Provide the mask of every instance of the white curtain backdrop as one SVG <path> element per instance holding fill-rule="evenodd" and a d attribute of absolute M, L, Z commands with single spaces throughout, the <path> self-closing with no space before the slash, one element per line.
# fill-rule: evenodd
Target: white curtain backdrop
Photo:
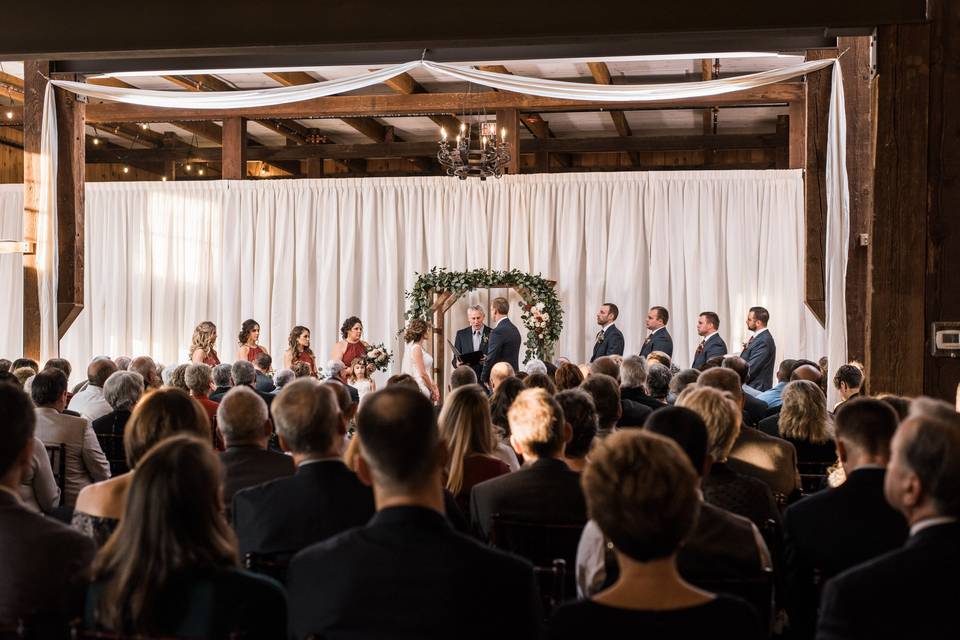
<path fill-rule="evenodd" d="M 0 312 L 0 358 L 13 359 L 20 356 L 22 351 L 22 320 L 23 308 L 22 297 L 23 287 L 22 254 L 0 254 Z M 22 240 L 23 203 L 23 186 L 18 184 L 0 185 L 0 240 Z"/>
<path fill-rule="evenodd" d="M 734 351 L 747 336 L 744 319 L 748 308 L 759 303 L 771 311 L 771 329 L 779 346 L 777 358 L 824 355 L 826 333 L 803 305 L 803 187 L 801 171 L 710 171 L 506 176 L 500 181 L 459 181 L 448 178 L 346 179 L 280 181 L 161 183 L 91 183 L 86 190 L 86 302 L 84 311 L 61 342 L 61 353 L 80 370 L 94 355 L 151 354 L 166 365 L 185 361 L 193 327 L 206 318 L 218 324 L 221 360 L 233 360 L 240 323 L 249 316 L 262 323 L 261 340 L 279 362 L 289 330 L 297 323 L 310 327 L 319 361 L 326 362 L 343 318 L 357 314 L 365 323 L 365 337 L 395 350 L 397 371 L 403 350 L 397 334 L 403 323 L 404 291 L 429 267 L 522 269 L 557 281 L 566 326 L 554 352 L 580 362 L 588 360 L 597 329 L 595 313 L 607 301 L 618 304 L 628 353 L 637 353 L 645 336 L 644 319 L 650 304 L 668 307 L 677 363 L 688 367 L 697 341 L 696 314 L 711 309 L 721 316 L 721 334 Z M 506 292 L 481 290 L 464 297 L 446 317 L 448 334 L 465 325 L 466 307 Z M 1 211 L 18 211 L 17 191 L 0 191 Z M 5 258 L 0 282 L 19 281 L 13 265 Z M 8 330 L 6 355 L 19 355 Z M 520 324 L 516 304 L 511 313 Z"/>

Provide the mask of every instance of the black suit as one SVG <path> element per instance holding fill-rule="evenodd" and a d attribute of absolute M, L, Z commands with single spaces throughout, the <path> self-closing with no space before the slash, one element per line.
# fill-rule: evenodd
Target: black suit
<path fill-rule="evenodd" d="M 508 362 L 516 373 L 519 369 L 519 357 L 521 341 L 521 335 L 517 328 L 506 316 L 493 328 L 490 334 L 484 365 L 481 372 L 480 381 L 485 384 L 489 381 L 491 369 L 496 364 L 500 362 Z"/>
<path fill-rule="evenodd" d="M 538 638 L 541 618 L 539 599 L 531 565 L 518 557 L 498 551 L 454 531 L 442 515 L 424 507 L 406 506 L 387 508 L 377 513 L 369 524 L 307 548 L 294 558 L 288 574 L 289 629 L 291 638 L 302 638 L 311 633 L 326 639 L 349 638 L 463 638 L 485 640 L 496 638 Z"/>
<path fill-rule="evenodd" d="M 647 395 L 643 389 L 639 387 L 621 387 L 621 400 L 628 400 L 648 407 L 653 411 L 669 406 L 662 401 Z"/>
<path fill-rule="evenodd" d="M 471 521 L 475 531 L 485 540 L 490 540 L 492 517 L 496 514 L 527 522 L 584 524 L 587 519 L 585 501 L 580 484 L 580 474 L 573 471 L 561 460 L 550 458 L 540 458 L 519 470 L 475 485 L 471 492 Z"/>
<path fill-rule="evenodd" d="M 653 410 L 648 406 L 632 400 L 621 398 L 621 416 L 616 425 L 618 427 L 642 427 Z"/>
<path fill-rule="evenodd" d="M 364 525 L 374 513 L 372 490 L 357 479 L 341 460 L 324 460 L 300 465 L 294 475 L 240 491 L 233 497 L 232 520 L 238 539 L 241 555 L 249 552 L 270 553 L 293 553 L 313 543 L 326 539 L 351 527 Z"/>
<path fill-rule="evenodd" d="M 455 337 L 454 345 L 457 351 L 461 354 L 471 353 L 477 351 L 481 351 L 485 352 L 489 339 L 491 328 L 484 324 L 482 330 L 479 349 L 474 349 L 473 338 L 473 328 L 468 326 L 458 331 Z M 483 368 L 482 364 L 477 364 L 472 366 L 479 381 Z M 452 366 L 456 367 L 457 357 L 455 353 L 451 361 Z"/>
<path fill-rule="evenodd" d="M 650 334 L 644 342 L 639 355 L 644 358 L 654 351 L 660 351 L 666 354 L 672 358 L 673 350 L 673 340 L 665 326 Z"/>
<path fill-rule="evenodd" d="M 751 339 L 746 347 L 741 353 L 741 358 L 747 361 L 749 367 L 747 385 L 760 391 L 772 389 L 776 354 L 776 346 L 770 330 L 766 330 Z"/>
<path fill-rule="evenodd" d="M 745 422 L 748 426 L 757 427 L 766 416 L 769 410 L 765 402 L 746 393 L 742 393 L 744 404 L 743 410 Z M 777 436 L 774 432 L 772 435 Z"/>
<path fill-rule="evenodd" d="M 264 449 L 256 445 L 231 445 L 219 455 L 224 472 L 223 491 L 224 504 L 230 505 L 234 495 L 240 490 L 279 478 L 293 475 L 296 469 L 292 457 L 278 452 Z"/>
<path fill-rule="evenodd" d="M 816 638 L 825 640 L 868 639 L 873 640 L 914 638 L 928 640 L 957 638 L 956 616 L 960 606 L 960 593 L 956 581 L 960 568 L 960 523 L 954 522 L 924 528 L 909 538 L 904 546 L 849 570 L 827 582 L 823 594 Z"/>
<path fill-rule="evenodd" d="M 359 391 L 354 387 L 344 382 L 338 377 L 332 377 L 327 379 L 327 382 L 332 383 L 340 384 L 344 386 L 347 390 L 351 398 L 352 404 L 359 404 Z"/>
<path fill-rule="evenodd" d="M 718 332 L 710 336 L 703 345 L 703 348 L 695 353 L 695 357 L 691 367 L 695 369 L 699 369 L 709 360 L 714 357 L 727 355 L 727 346 Z"/>
<path fill-rule="evenodd" d="M 811 638 L 814 632 L 818 595 L 814 581 L 815 573 L 824 581 L 850 568 L 902 546 L 909 534 L 905 519 L 886 502 L 883 491 L 885 468 L 866 468 L 853 471 L 839 487 L 815 494 L 791 505 L 784 515 L 786 604 L 791 624 L 798 637 Z"/>
<path fill-rule="evenodd" d="M 36 633 L 36 637 L 68 637 L 66 632 L 68 620 L 82 612 L 82 597 L 85 574 L 95 552 L 93 540 L 56 521 L 28 511 L 11 493 L 0 490 L 0 591 L 0 628 L 15 628 L 19 619 L 23 619 Z"/>
<path fill-rule="evenodd" d="M 219 403 L 222 401 L 224 395 L 233 387 L 229 386 L 221 387 L 218 386 L 208 397 L 211 401 Z"/>
<path fill-rule="evenodd" d="M 716 506 L 749 519 L 759 527 L 763 528 L 770 519 L 779 524 L 782 519 L 770 488 L 762 481 L 733 471 L 726 464 L 716 463 L 702 482 L 702 489 L 705 499 Z"/>
<path fill-rule="evenodd" d="M 256 371 L 255 390 L 262 393 L 272 393 L 276 388 L 272 377 L 258 370 Z"/>
<path fill-rule="evenodd" d="M 590 362 L 594 361 L 600 357 L 612 355 L 623 355 L 624 351 L 624 338 L 622 333 L 613 323 L 602 332 L 602 339 L 594 344 L 592 355 Z"/>

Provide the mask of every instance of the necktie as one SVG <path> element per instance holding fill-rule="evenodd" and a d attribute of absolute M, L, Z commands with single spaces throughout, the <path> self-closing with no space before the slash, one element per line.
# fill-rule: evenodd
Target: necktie
<path fill-rule="evenodd" d="M 704 339 L 702 339 L 698 346 L 695 353 L 699 354 L 703 352 L 705 343 L 707 341 Z"/>
<path fill-rule="evenodd" d="M 596 338 L 597 343 L 599 343 L 603 341 L 604 334 L 604 330 L 600 330 L 597 335 Z"/>
<path fill-rule="evenodd" d="M 645 341 L 645 344 L 651 343 L 653 335 L 652 333 L 648 335 Z"/>

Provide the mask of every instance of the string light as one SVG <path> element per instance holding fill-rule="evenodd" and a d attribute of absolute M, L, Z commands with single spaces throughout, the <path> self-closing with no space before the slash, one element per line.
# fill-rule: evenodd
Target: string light
<path fill-rule="evenodd" d="M 205 171 L 203 168 L 199 168 L 201 169 L 198 169 L 198 175 L 204 175 Z"/>
<path fill-rule="evenodd" d="M 8 110 L 6 113 L 6 118 L 12 120 L 14 117 L 14 113 L 12 110 Z"/>
<path fill-rule="evenodd" d="M 146 123 L 141 123 L 140 127 L 141 127 L 142 130 L 147 130 L 148 128 L 148 124 Z"/>
<path fill-rule="evenodd" d="M 129 172 L 129 167 L 125 166 L 123 168 L 123 172 L 124 174 L 128 174 Z"/>
<path fill-rule="evenodd" d="M 192 170 L 192 165 L 188 163 L 188 164 L 185 165 L 185 169 L 188 173 L 189 172 Z"/>
<path fill-rule="evenodd" d="M 260 173 L 263 174 L 267 174 L 268 170 L 266 164 L 262 163 L 260 169 Z"/>
<path fill-rule="evenodd" d="M 165 175 L 161 177 L 161 181 L 165 182 L 169 179 Z"/>
<path fill-rule="evenodd" d="M 100 144 L 100 140 L 99 137 L 94 137 L 92 141 L 93 145 L 98 145 Z"/>

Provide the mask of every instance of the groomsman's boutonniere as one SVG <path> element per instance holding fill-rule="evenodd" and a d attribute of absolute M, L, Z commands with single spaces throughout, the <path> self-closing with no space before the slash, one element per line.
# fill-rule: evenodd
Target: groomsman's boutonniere
<path fill-rule="evenodd" d="M 603 342 L 604 337 L 604 333 L 601 329 L 601 331 L 599 331 L 596 337 L 596 343 L 599 344 Z"/>
<path fill-rule="evenodd" d="M 481 335 L 481 346 L 485 346 L 488 344 L 489 340 L 489 332 L 483 332 Z"/>

